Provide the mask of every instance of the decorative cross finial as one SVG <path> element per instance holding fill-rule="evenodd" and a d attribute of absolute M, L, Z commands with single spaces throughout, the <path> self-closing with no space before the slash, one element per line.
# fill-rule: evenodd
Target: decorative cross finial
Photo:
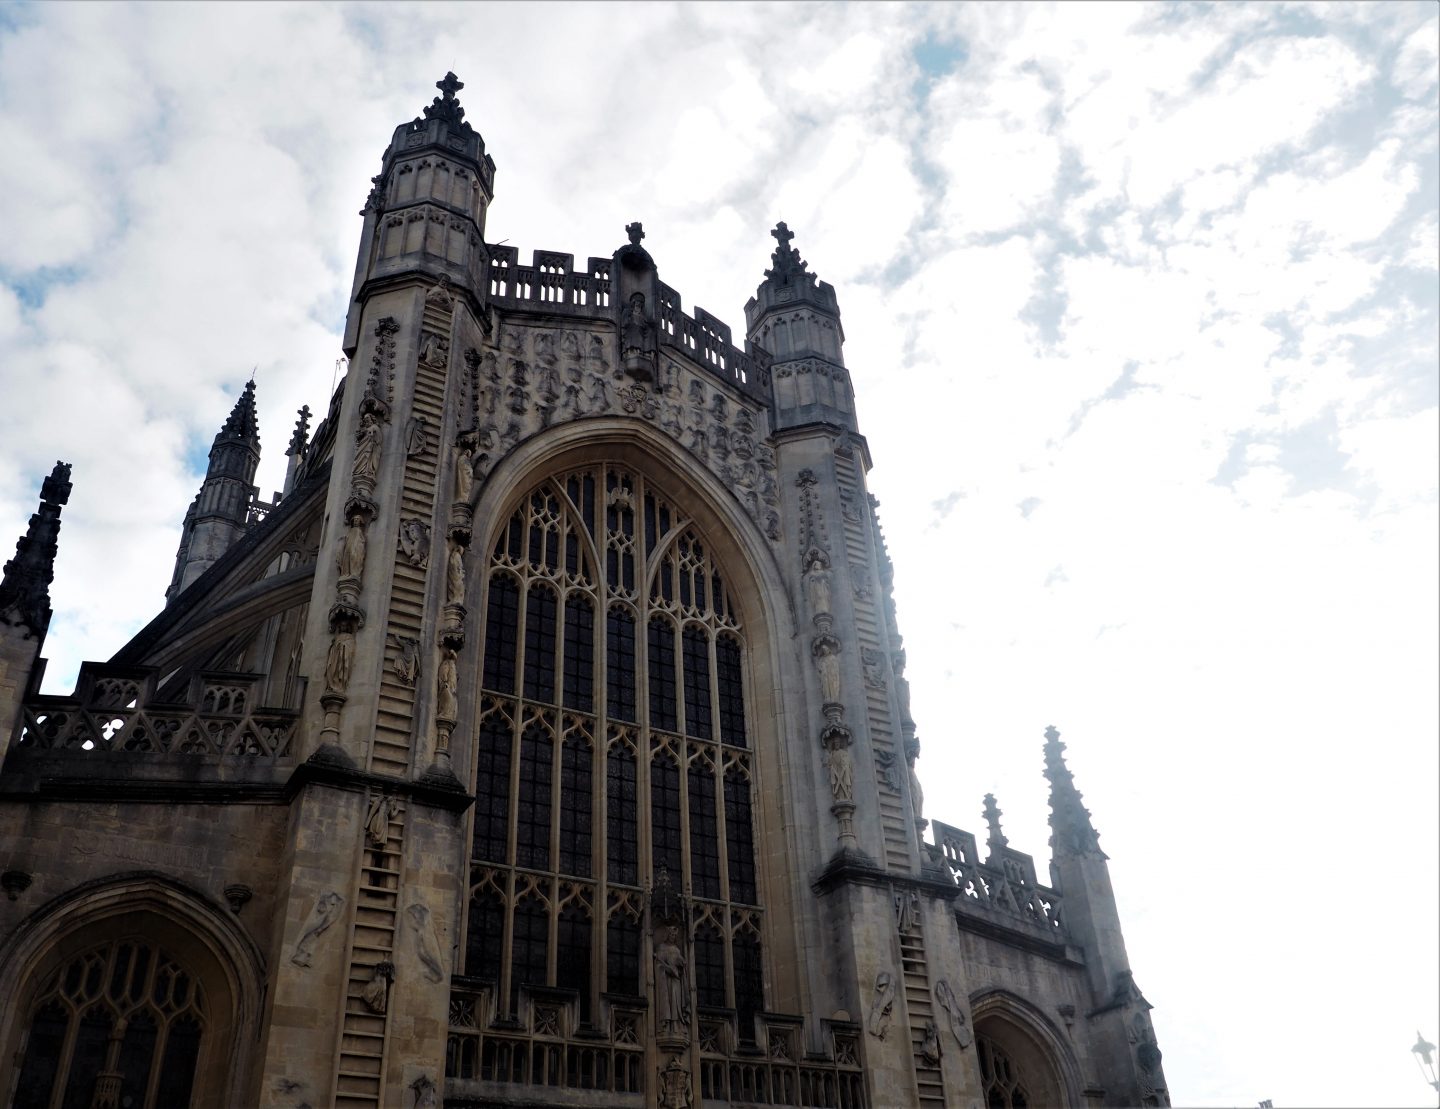
<path fill-rule="evenodd" d="M 638 246 L 645 235 L 641 221 L 636 221 L 627 225 L 625 229 L 630 243 L 633 245 Z"/>
<path fill-rule="evenodd" d="M 787 225 L 784 221 L 780 221 L 772 231 L 772 236 L 776 238 L 782 250 L 788 250 L 790 242 L 794 239 L 794 234 L 790 232 Z"/>
<path fill-rule="evenodd" d="M 1052 725 L 1047 726 L 1044 736 L 1047 741 L 1054 742 L 1059 740 L 1060 734 L 1058 730 Z"/>
<path fill-rule="evenodd" d="M 436 87 L 440 89 L 445 100 L 454 100 L 457 92 L 465 87 L 464 83 L 460 81 L 454 73 L 447 71 L 445 77 L 440 81 L 436 83 Z"/>
<path fill-rule="evenodd" d="M 777 241 L 777 248 L 772 254 L 773 268 L 764 272 L 766 277 L 787 285 L 793 280 L 814 284 L 815 276 L 806 273 L 807 264 L 800 256 L 800 252 L 790 245 L 795 236 L 784 221 L 780 221 L 770 233 Z"/>

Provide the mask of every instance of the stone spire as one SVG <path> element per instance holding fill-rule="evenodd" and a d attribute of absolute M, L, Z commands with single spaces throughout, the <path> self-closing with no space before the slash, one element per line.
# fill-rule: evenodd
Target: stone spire
<path fill-rule="evenodd" d="M 311 413 L 310 406 L 306 405 L 298 410 L 296 426 L 286 450 L 287 469 L 282 493 L 288 494 L 295 486 L 308 449 L 308 436 Z"/>
<path fill-rule="evenodd" d="M 246 385 L 212 444 L 206 475 L 195 500 L 187 511 L 171 584 L 166 594 L 171 600 L 201 575 L 244 533 L 254 492 L 253 481 L 260 457 L 260 442 L 253 376 Z"/>
<path fill-rule="evenodd" d="M 777 249 L 771 254 L 773 268 L 763 272 L 767 281 L 778 284 L 787 285 L 794 283 L 814 287 L 818 280 L 818 276 L 807 272 L 808 265 L 801 257 L 799 251 L 790 245 L 795 236 L 784 221 L 780 221 L 770 233 L 777 241 Z"/>
<path fill-rule="evenodd" d="M 984 797 L 984 816 L 989 829 L 987 846 L 990 857 L 994 858 L 1008 846 L 1008 839 L 1003 833 L 1000 822 L 1002 811 L 998 809 L 996 799 L 993 793 L 987 793 Z"/>
<path fill-rule="evenodd" d="M 51 473 L 42 484 L 39 509 L 30 519 L 26 534 L 17 541 L 15 557 L 5 564 L 0 584 L 0 624 L 27 629 L 24 638 L 43 638 L 52 617 L 48 587 L 53 579 L 54 563 L 57 552 L 61 507 L 67 503 L 72 487 L 70 480 L 71 465 L 57 461 Z"/>
<path fill-rule="evenodd" d="M 1045 775 L 1051 784 L 1050 797 L 1051 814 L 1049 821 L 1052 831 L 1050 843 L 1054 857 L 1068 856 L 1108 858 L 1098 845 L 1098 834 L 1091 823 L 1089 811 L 1082 805 L 1082 795 L 1075 787 L 1073 777 L 1064 760 L 1065 745 L 1061 742 L 1058 730 L 1052 724 L 1045 731 Z"/>

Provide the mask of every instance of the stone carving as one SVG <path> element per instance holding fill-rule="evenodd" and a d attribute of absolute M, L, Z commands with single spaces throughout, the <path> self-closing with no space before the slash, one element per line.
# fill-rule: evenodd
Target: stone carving
<path fill-rule="evenodd" d="M 382 961 L 373 967 L 371 980 L 362 988 L 361 997 L 362 1001 L 371 1012 L 382 1014 L 386 1012 L 388 1000 L 388 990 L 395 973 L 393 963 Z"/>
<path fill-rule="evenodd" d="M 841 698 L 840 653 L 841 648 L 838 640 L 827 634 L 822 634 L 815 637 L 812 643 L 812 652 L 815 658 L 820 677 L 823 702 L 827 704 L 838 704 Z"/>
<path fill-rule="evenodd" d="M 448 364 L 449 344 L 448 340 L 441 336 L 430 332 L 425 332 L 422 336 L 419 357 L 420 364 L 437 368 L 443 368 Z"/>
<path fill-rule="evenodd" d="M 895 986 L 893 977 L 889 972 L 881 971 L 876 975 L 867 1025 L 869 1033 L 882 1041 L 886 1038 L 895 1000 Z"/>
<path fill-rule="evenodd" d="M 463 548 L 457 544 L 453 544 L 447 559 L 446 574 L 446 602 L 450 604 L 463 604 L 465 592 L 465 574 L 463 560 Z"/>
<path fill-rule="evenodd" d="M 818 621 L 821 616 L 829 616 L 832 603 L 830 565 L 828 555 L 818 548 L 812 548 L 805 554 L 805 578 L 807 594 L 811 605 L 813 617 Z"/>
<path fill-rule="evenodd" d="M 880 772 L 881 780 L 886 787 L 897 794 L 902 790 L 898 768 L 899 761 L 892 751 L 877 750 L 875 756 L 877 766 Z"/>
<path fill-rule="evenodd" d="M 302 934 L 291 956 L 291 963 L 301 967 L 307 967 L 311 965 L 315 945 L 319 937 L 333 925 L 338 918 L 345 899 L 338 893 L 331 891 L 320 895 L 316 900 L 306 928 Z"/>
<path fill-rule="evenodd" d="M 436 714 L 437 719 L 453 723 L 458 717 L 458 703 L 457 699 L 458 685 L 457 658 L 456 651 L 447 647 L 443 653 L 436 680 L 437 690 Z"/>
<path fill-rule="evenodd" d="M 423 453 L 428 445 L 428 420 L 424 415 L 411 416 L 407 424 L 406 431 L 406 457 L 415 457 Z"/>
<path fill-rule="evenodd" d="M 473 450 L 467 446 L 462 446 L 455 451 L 454 501 L 468 504 L 472 492 L 474 475 L 473 466 Z"/>
<path fill-rule="evenodd" d="M 420 664 L 419 655 L 419 642 L 413 637 L 396 637 L 397 652 L 394 667 L 397 679 L 405 686 L 413 687 L 417 682 Z"/>
<path fill-rule="evenodd" d="M 960 1049 L 966 1049 L 972 1044 L 973 1038 L 963 1009 L 947 980 L 941 979 L 935 983 L 935 999 L 946 1016 L 949 1027 Z"/>
<path fill-rule="evenodd" d="M 334 634 L 329 647 L 325 667 L 325 680 L 327 692 L 343 694 L 347 688 L 353 664 L 355 645 L 355 637 L 353 632 L 343 628 Z"/>
<path fill-rule="evenodd" d="M 426 303 L 447 310 L 453 308 L 453 298 L 449 290 L 449 276 L 442 274 L 437 278 L 437 283 L 428 290 L 426 296 Z M 463 84 L 457 84 L 457 87 L 463 87 Z"/>
<path fill-rule="evenodd" d="M 906 749 L 908 780 L 913 818 L 917 823 L 923 822 L 923 792 L 916 771 L 916 761 L 918 757 L 919 743 L 907 742 Z"/>
<path fill-rule="evenodd" d="M 884 657 L 880 651 L 874 648 L 861 647 L 861 658 L 866 684 L 883 691 L 888 685 L 883 666 Z"/>
<path fill-rule="evenodd" d="M 684 955 L 678 943 L 679 930 L 673 926 L 666 930 L 664 939 L 656 946 L 655 955 L 657 972 L 656 983 L 657 1029 L 662 1036 L 683 1038 L 687 1037 L 690 1020 L 689 993 L 685 977 L 686 965 Z"/>
<path fill-rule="evenodd" d="M 400 533 L 400 546 L 403 554 L 413 566 L 424 569 L 428 565 L 430 552 L 430 534 L 428 525 L 417 518 L 411 518 L 402 522 Z"/>
<path fill-rule="evenodd" d="M 366 553 L 366 544 L 365 517 L 360 513 L 351 513 L 348 526 L 338 563 L 339 577 L 359 578 L 363 575 Z"/>
<path fill-rule="evenodd" d="M 398 809 L 399 803 L 396 798 L 377 795 L 371 800 L 365 824 L 365 836 L 370 845 L 377 848 L 383 848 L 388 842 L 390 821 Z"/>
<path fill-rule="evenodd" d="M 918 1053 L 924 1064 L 931 1067 L 936 1067 L 940 1066 L 941 1052 L 938 1027 L 935 1021 L 931 1020 L 926 1024 L 922 1041 Z"/>
<path fill-rule="evenodd" d="M 826 728 L 825 742 L 826 746 L 824 761 L 829 774 L 829 783 L 833 798 L 837 802 L 853 801 L 854 763 L 850 747 L 851 739 L 849 732 L 839 727 Z"/>
<path fill-rule="evenodd" d="M 647 312 L 644 294 L 638 291 L 631 294 L 622 319 L 621 328 L 622 357 L 626 373 L 639 382 L 651 382 L 654 376 L 654 358 L 657 345 L 655 327 Z"/>
<path fill-rule="evenodd" d="M 672 1056 L 669 1063 L 659 1071 L 658 1105 L 663 1109 L 691 1109 L 692 1103 L 689 1074 L 677 1057 Z"/>
<path fill-rule="evenodd" d="M 534 334 L 534 352 L 536 359 L 551 366 L 557 361 L 556 350 L 556 333 L 548 331 L 541 331 Z"/>
<path fill-rule="evenodd" d="M 238 914 L 246 903 L 252 899 L 253 891 L 249 886 L 237 883 L 225 886 L 224 894 L 231 911 Z M 15 900 L 16 894 L 9 891 L 7 887 L 11 900 Z M 8 877 L 8 872 L 6 876 L 0 876 L 0 886 L 5 885 L 2 877 Z"/>
<path fill-rule="evenodd" d="M 352 475 L 358 482 L 373 483 L 378 471 L 383 437 L 383 431 L 377 418 L 372 412 L 364 412 L 361 417 L 361 425 L 357 435 L 357 443 Z"/>
<path fill-rule="evenodd" d="M 416 953 L 424 968 L 425 975 L 431 982 L 440 983 L 444 978 L 444 974 L 439 945 L 430 911 L 427 906 L 417 902 L 409 906 L 406 911 L 415 934 L 416 944 Z"/>
<path fill-rule="evenodd" d="M 440 1103 L 437 1084 L 434 1079 L 427 1075 L 422 1075 L 411 1082 L 411 1089 L 415 1095 L 414 1109 L 439 1109 Z"/>
<path fill-rule="evenodd" d="M 919 896 L 917 891 L 911 890 L 898 890 L 894 895 L 897 929 L 900 935 L 907 935 L 914 930 L 918 922 L 919 914 Z"/>

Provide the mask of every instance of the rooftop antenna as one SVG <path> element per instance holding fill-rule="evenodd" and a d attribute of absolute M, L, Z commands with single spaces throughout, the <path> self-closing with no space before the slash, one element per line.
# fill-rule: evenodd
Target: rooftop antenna
<path fill-rule="evenodd" d="M 336 386 L 341 370 L 342 365 L 345 361 L 344 357 L 335 359 L 330 395 L 333 397 Z"/>

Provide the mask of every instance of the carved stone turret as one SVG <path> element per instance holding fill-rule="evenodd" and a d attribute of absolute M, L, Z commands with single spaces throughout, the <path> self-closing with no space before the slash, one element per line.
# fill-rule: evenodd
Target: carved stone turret
<path fill-rule="evenodd" d="M 771 233 L 779 244 L 772 254 L 772 268 L 765 271 L 765 279 L 745 307 L 749 343 L 766 349 L 774 358 L 772 378 L 777 430 L 810 423 L 825 423 L 856 431 L 852 389 L 841 352 L 844 337 L 834 288 L 808 271 L 808 265 L 790 244 L 795 236 L 782 220 Z"/>
<path fill-rule="evenodd" d="M 199 492 L 186 514 L 172 582 L 166 593 L 167 600 L 172 600 L 197 579 L 244 534 L 255 488 L 253 482 L 260 457 L 260 443 L 255 397 L 255 384 L 253 378 L 246 386 L 212 445 L 206 475 Z"/>

